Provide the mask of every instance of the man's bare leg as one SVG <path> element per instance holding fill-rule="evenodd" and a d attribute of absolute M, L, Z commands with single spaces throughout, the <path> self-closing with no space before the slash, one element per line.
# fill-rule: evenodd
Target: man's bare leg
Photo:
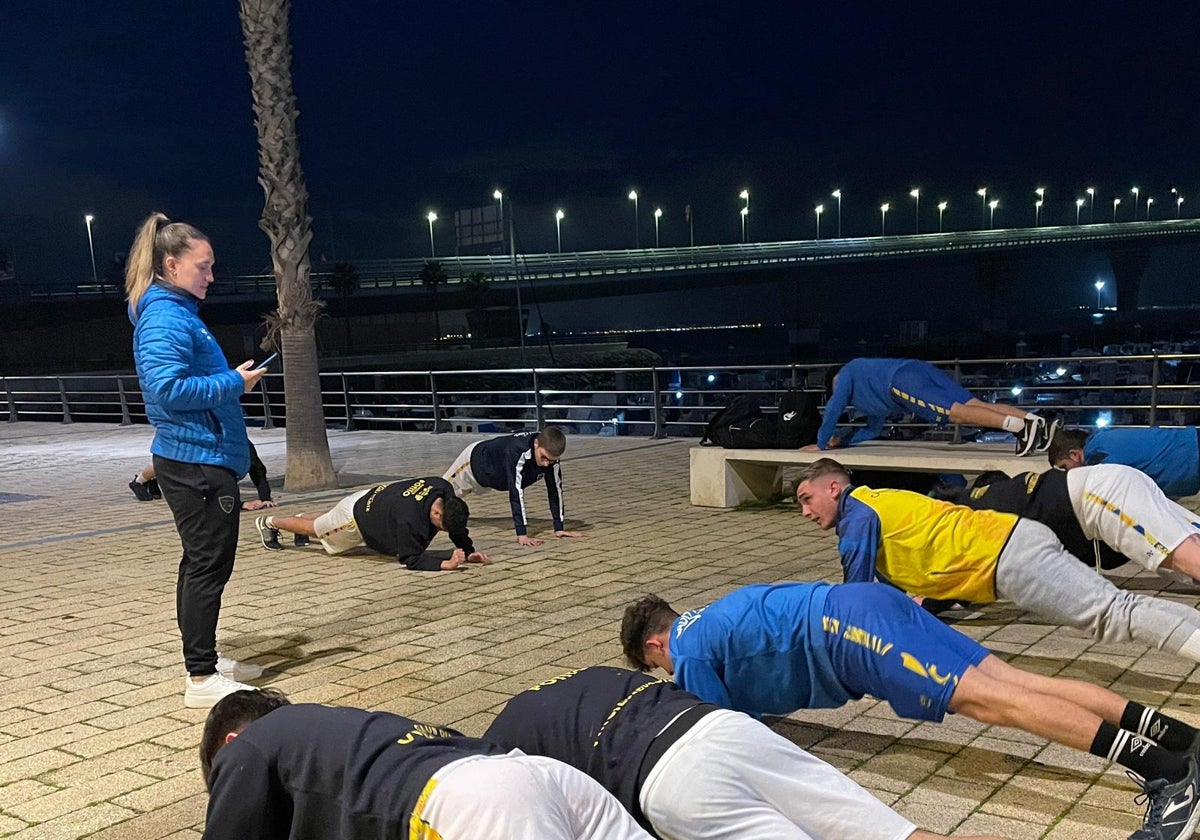
<path fill-rule="evenodd" d="M 965 403 L 954 403 L 951 407 L 948 414 L 950 421 L 957 424 L 972 425 L 998 429 L 1005 429 L 1004 421 L 1006 417 L 1014 417 L 1019 419 L 1023 422 L 1029 412 L 1023 409 L 999 403 L 990 403 L 974 398 Z"/>
<path fill-rule="evenodd" d="M 272 516 L 266 517 L 266 524 L 270 527 L 280 530 L 313 538 L 318 537 L 313 524 L 318 516 L 309 514 L 299 514 L 294 516 Z"/>

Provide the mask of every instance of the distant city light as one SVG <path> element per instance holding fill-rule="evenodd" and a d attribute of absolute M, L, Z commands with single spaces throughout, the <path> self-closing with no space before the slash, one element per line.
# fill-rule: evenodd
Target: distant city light
<path fill-rule="evenodd" d="M 1021 394 L 1023 389 L 1019 386 L 1013 386 L 1011 389 L 1011 394 L 1015 397 Z"/>
<path fill-rule="evenodd" d="M 676 390 L 675 395 L 677 399 L 682 399 L 683 397 L 683 392 L 681 391 L 677 391 Z"/>
<path fill-rule="evenodd" d="M 714 374 L 709 373 L 707 377 L 707 382 L 711 384 L 715 382 L 716 378 L 715 374 Z"/>
<path fill-rule="evenodd" d="M 1056 376 L 1061 377 L 1065 375 L 1067 371 L 1065 367 L 1059 366 L 1061 367 L 1056 368 Z"/>
<path fill-rule="evenodd" d="M 1097 416 L 1095 424 L 1097 428 L 1103 428 L 1109 426 L 1111 423 L 1111 412 L 1102 412 Z"/>

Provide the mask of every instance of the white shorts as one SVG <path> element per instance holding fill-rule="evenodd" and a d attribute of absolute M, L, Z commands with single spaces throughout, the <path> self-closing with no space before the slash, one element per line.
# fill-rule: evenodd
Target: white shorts
<path fill-rule="evenodd" d="M 471 444 L 463 450 L 442 477 L 451 484 L 456 494 L 460 497 L 470 493 L 484 492 L 490 489 L 478 483 L 471 469 L 471 456 L 479 441 Z"/>
<path fill-rule="evenodd" d="M 918 828 L 832 766 L 820 760 L 745 714 L 719 709 L 706 715 L 672 745 L 652 768 L 640 792 L 639 805 L 660 836 L 709 840 L 753 837 L 777 840 L 902 840 Z"/>
<path fill-rule="evenodd" d="M 516 840 L 647 840 L 651 838 L 613 796 L 592 778 L 574 768 L 550 758 L 530 756 L 515 749 L 506 755 L 472 756 L 452 762 L 436 772 L 426 787 L 427 799 L 413 814 L 429 831 L 424 834 L 410 832 L 409 837 L 449 840 L 474 840 L 483 836 Z"/>
<path fill-rule="evenodd" d="M 374 488 L 369 488 L 344 498 L 328 512 L 318 517 L 312 524 L 327 553 L 334 555 L 342 553 L 364 544 L 354 519 L 354 507 L 357 501 L 363 497 Z"/>
<path fill-rule="evenodd" d="M 1156 571 L 1167 556 L 1190 536 L 1200 532 L 1197 515 L 1167 498 L 1151 478 L 1135 468 L 1116 464 L 1100 464 L 1070 469 L 1067 474 L 1068 491 L 1073 509 L 1086 536 L 1091 539 L 1097 539 L 1149 570 Z"/>

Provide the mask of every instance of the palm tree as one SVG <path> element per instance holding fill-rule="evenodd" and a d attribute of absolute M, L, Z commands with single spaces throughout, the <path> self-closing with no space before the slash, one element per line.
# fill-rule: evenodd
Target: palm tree
<path fill-rule="evenodd" d="M 292 83 L 289 28 L 290 0 L 239 0 L 239 11 L 252 90 L 259 154 L 259 181 L 266 198 L 259 226 L 268 235 L 276 284 L 278 309 L 268 316 L 268 338 L 283 354 L 287 453 L 285 487 L 289 492 L 338 486 L 325 429 L 314 326 L 323 304 L 312 299 L 309 247 L 312 237 L 307 190 L 300 162 L 296 123 L 298 112 Z"/>
<path fill-rule="evenodd" d="M 343 302 L 358 289 L 359 279 L 355 266 L 349 263 L 339 262 L 334 265 L 329 277 L 329 285 Z M 343 321 L 345 330 L 346 346 L 348 350 L 353 349 L 353 335 L 350 323 L 349 310 L 343 313 Z"/>
<path fill-rule="evenodd" d="M 421 283 L 432 291 L 435 318 L 436 340 L 440 340 L 442 333 L 440 326 L 440 313 L 437 300 L 437 288 L 448 281 L 448 275 L 440 261 L 430 260 L 424 264 L 419 276 Z"/>

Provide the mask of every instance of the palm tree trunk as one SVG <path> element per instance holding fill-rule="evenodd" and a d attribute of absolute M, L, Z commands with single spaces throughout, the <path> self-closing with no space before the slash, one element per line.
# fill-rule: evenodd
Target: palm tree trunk
<path fill-rule="evenodd" d="M 300 162 L 296 120 L 298 115 L 290 70 L 291 53 L 288 26 L 290 0 L 238 0 L 252 91 L 259 150 L 259 182 L 266 196 L 260 227 L 268 236 L 277 289 L 278 310 L 268 316 L 269 336 L 281 347 L 284 365 L 285 419 L 287 438 L 286 490 L 297 491 L 338 486 L 325 431 L 314 326 L 323 304 L 312 301 L 309 247 L 312 236 L 306 186 Z"/>

